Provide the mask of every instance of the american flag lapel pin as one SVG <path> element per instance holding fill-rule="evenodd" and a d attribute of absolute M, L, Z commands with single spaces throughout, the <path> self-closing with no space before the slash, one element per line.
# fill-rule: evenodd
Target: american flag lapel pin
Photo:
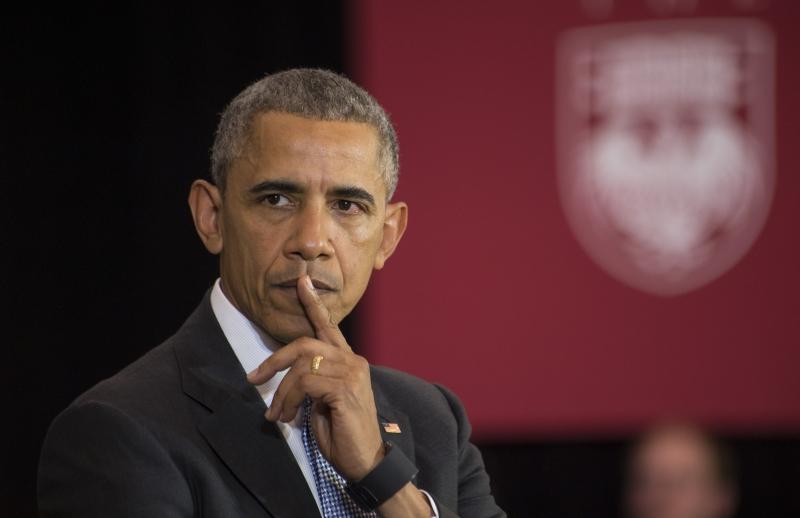
<path fill-rule="evenodd" d="M 402 433 L 400 428 L 398 424 L 393 422 L 384 422 L 383 427 L 386 433 L 398 434 Z"/>

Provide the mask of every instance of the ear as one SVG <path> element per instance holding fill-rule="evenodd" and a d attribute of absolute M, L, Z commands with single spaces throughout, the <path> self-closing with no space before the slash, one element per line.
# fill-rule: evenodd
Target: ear
<path fill-rule="evenodd" d="M 208 251 L 215 255 L 220 253 L 223 248 L 223 238 L 221 226 L 222 196 L 218 188 L 205 180 L 195 180 L 191 186 L 188 200 L 191 210 L 196 230 Z"/>
<path fill-rule="evenodd" d="M 381 244 L 375 259 L 374 268 L 380 270 L 393 253 L 404 233 L 407 225 L 408 215 L 408 208 L 405 202 L 392 203 L 387 205 L 386 214 L 383 226 L 383 235 Z"/>

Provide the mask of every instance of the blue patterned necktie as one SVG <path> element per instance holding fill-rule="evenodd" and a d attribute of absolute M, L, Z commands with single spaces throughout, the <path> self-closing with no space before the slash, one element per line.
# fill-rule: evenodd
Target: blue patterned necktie
<path fill-rule="evenodd" d="M 304 402 L 304 411 L 302 439 L 312 470 L 324 518 L 347 518 L 354 517 L 358 518 L 377 517 L 377 513 L 362 510 L 350 497 L 345 490 L 347 482 L 324 457 L 320 451 L 311 426 L 311 419 L 312 401 L 307 396 Z"/>

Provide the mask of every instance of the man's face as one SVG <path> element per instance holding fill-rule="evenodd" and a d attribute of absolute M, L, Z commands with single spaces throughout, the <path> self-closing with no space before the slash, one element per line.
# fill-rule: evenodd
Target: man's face
<path fill-rule="evenodd" d="M 386 203 L 386 187 L 379 165 L 379 143 L 375 129 L 363 123 L 312 120 L 284 113 L 269 112 L 258 116 L 253 120 L 247 152 L 231 165 L 218 214 L 222 288 L 237 308 L 274 338 L 284 344 L 301 336 L 313 336 L 313 330 L 298 299 L 296 288 L 298 277 L 309 274 L 336 324 L 351 311 L 364 292 L 373 269 L 382 267 L 399 239 L 405 224 L 405 205 Z"/>
<path fill-rule="evenodd" d="M 696 434 L 680 430 L 666 430 L 656 434 L 639 447 L 633 458 L 630 485 L 628 489 L 628 505 L 632 518 L 723 518 L 732 514 L 733 498 L 731 492 L 719 479 L 714 467 L 714 461 L 708 445 Z"/>

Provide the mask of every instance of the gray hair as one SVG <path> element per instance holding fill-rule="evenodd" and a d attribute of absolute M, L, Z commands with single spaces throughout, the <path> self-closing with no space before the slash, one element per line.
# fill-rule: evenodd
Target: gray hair
<path fill-rule="evenodd" d="M 283 112 L 311 119 L 330 121 L 357 122 L 369 124 L 376 130 L 379 141 L 379 161 L 387 191 L 387 201 L 394 193 L 399 177 L 399 151 L 396 133 L 387 114 L 374 98 L 363 89 L 345 77 L 328 70 L 299 68 L 268 75 L 249 86 L 234 98 L 222 113 L 216 132 L 211 154 L 211 175 L 217 186 L 224 191 L 227 174 L 234 160 L 242 155 L 249 136 L 251 123 L 256 115 L 267 112 Z"/>

